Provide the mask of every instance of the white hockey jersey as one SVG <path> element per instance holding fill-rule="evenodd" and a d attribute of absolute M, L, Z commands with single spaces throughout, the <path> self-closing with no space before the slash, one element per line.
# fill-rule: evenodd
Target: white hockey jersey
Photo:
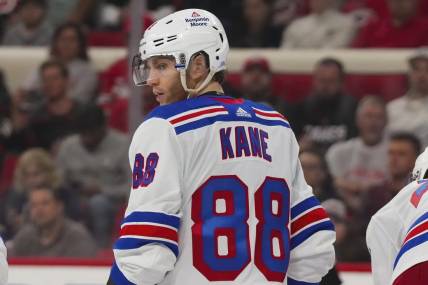
<path fill-rule="evenodd" d="M 115 263 L 110 273 L 110 284 L 160 284 L 164 285 L 193 284 L 202 285 L 214 282 L 219 285 L 234 284 L 260 285 L 267 284 L 309 285 L 317 284 L 333 265 L 335 259 L 333 245 L 335 238 L 334 226 L 305 181 L 298 158 L 298 145 L 289 124 L 282 115 L 263 105 L 239 99 L 209 93 L 199 97 L 156 108 L 135 132 L 129 153 L 130 164 L 133 169 L 133 183 L 128 206 L 121 228 L 120 236 L 114 246 Z"/>
<path fill-rule="evenodd" d="M 8 272 L 7 253 L 6 248 L 1 237 L 0 238 L 0 285 L 6 285 L 7 283 L 8 276 Z"/>
<path fill-rule="evenodd" d="M 366 241 L 371 254 L 372 271 L 375 285 L 391 285 L 399 275 L 405 271 L 415 265 L 424 261 L 428 261 L 428 193 L 428 180 L 421 180 L 412 182 L 404 188 L 386 205 L 377 212 L 372 218 L 367 229 Z"/>

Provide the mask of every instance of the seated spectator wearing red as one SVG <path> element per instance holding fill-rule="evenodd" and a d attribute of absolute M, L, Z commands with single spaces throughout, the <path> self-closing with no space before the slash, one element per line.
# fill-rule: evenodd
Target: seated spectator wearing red
<path fill-rule="evenodd" d="M 94 257 L 97 251 L 97 248 L 93 239 L 83 225 L 67 218 L 64 212 L 64 203 L 62 195 L 60 191 L 46 187 L 41 187 L 30 190 L 29 194 L 29 209 L 30 221 L 21 228 L 11 242 L 8 249 L 9 249 L 10 256 L 19 257 L 25 256 L 30 257 Z"/>
<path fill-rule="evenodd" d="M 427 109 L 428 103 L 428 48 L 422 48 L 409 58 L 409 66 L 410 68 L 408 74 L 409 90 L 405 95 L 394 100 L 388 103 L 387 107 L 389 120 L 388 129 L 393 132 L 402 131 L 406 131 L 413 132 L 420 140 L 422 147 L 428 146 L 428 113 Z"/>
<path fill-rule="evenodd" d="M 428 20 L 426 16 L 419 16 L 418 14 L 419 0 L 387 0 L 389 11 L 389 17 L 375 18 L 364 26 L 360 31 L 353 43 L 353 47 L 360 48 L 379 48 L 383 47 L 388 48 L 405 48 L 418 47 L 428 45 Z"/>
<path fill-rule="evenodd" d="M 3 37 L 2 42 L 3 45 L 14 46 L 47 46 L 50 42 L 53 30 L 45 18 L 47 6 L 46 8 L 46 0 L 25 0 L 19 2 L 18 8 L 18 20 L 12 25 L 8 26 Z"/>
<path fill-rule="evenodd" d="M 38 145 L 55 153 L 61 139 L 70 134 L 76 132 L 74 121 L 77 113 L 81 105 L 69 97 L 68 88 L 70 83 L 68 70 L 65 65 L 58 61 L 51 60 L 42 64 L 40 68 L 40 73 L 42 81 L 42 99 L 44 103 L 39 111 L 36 112 L 32 120 L 31 129 L 33 132 Z"/>
<path fill-rule="evenodd" d="M 353 18 L 338 11 L 337 6 L 334 0 L 310 0 L 310 6 L 311 10 L 309 15 L 295 19 L 285 30 L 282 39 L 281 47 L 284 48 L 294 49 L 301 48 L 311 49 L 324 48 L 340 48 L 347 47 L 352 40 L 355 33 L 356 27 Z"/>
<path fill-rule="evenodd" d="M 69 80 L 68 93 L 70 97 L 82 103 L 87 103 L 96 99 L 98 84 L 98 76 L 88 56 L 86 38 L 81 26 L 73 23 L 67 23 L 58 27 L 55 31 L 51 42 L 50 51 L 50 58 L 61 62 L 66 65 L 69 72 Z M 22 83 L 22 88 L 27 91 L 40 91 L 41 87 L 41 76 L 38 69 L 36 69 L 31 72 L 26 80 Z"/>
<path fill-rule="evenodd" d="M 232 47 L 251 48 L 257 48 L 278 47 L 280 44 L 282 33 L 282 27 L 273 26 L 272 19 L 273 6 L 270 0 L 243 0 L 243 19 L 236 25 L 231 37 L 230 38 L 230 44 Z"/>
<path fill-rule="evenodd" d="M 317 63 L 313 72 L 313 89 L 310 95 L 306 97 L 304 101 L 294 106 L 293 111 L 289 115 L 292 127 L 298 137 L 301 148 L 312 147 L 317 147 L 324 153 L 331 144 L 355 136 L 355 121 L 354 116 L 356 105 L 356 99 L 346 94 L 344 83 L 346 74 L 342 63 L 334 58 L 323 58 Z"/>

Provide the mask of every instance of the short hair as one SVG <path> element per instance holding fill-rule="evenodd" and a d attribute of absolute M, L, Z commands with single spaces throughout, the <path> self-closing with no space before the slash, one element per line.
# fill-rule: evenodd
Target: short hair
<path fill-rule="evenodd" d="M 344 78 L 345 76 L 345 69 L 343 63 L 337 59 L 332 57 L 326 57 L 321 59 L 317 62 L 316 67 L 323 66 L 335 66 L 338 70 L 341 77 Z"/>
<path fill-rule="evenodd" d="M 106 126 L 106 117 L 103 110 L 98 106 L 94 104 L 89 104 L 84 106 L 78 111 L 76 119 L 76 127 L 78 132 L 84 132 L 96 130 L 102 128 Z"/>
<path fill-rule="evenodd" d="M 417 157 L 421 151 L 421 143 L 419 139 L 413 134 L 408 132 L 395 132 L 390 135 L 390 141 L 405 141 L 411 145 Z"/>
<path fill-rule="evenodd" d="M 212 80 L 217 82 L 221 84 L 225 81 L 226 73 L 224 70 L 216 72 L 213 76 L 212 79 Z M 193 55 L 192 54 L 192 58 L 197 56 L 199 55 L 203 55 L 205 62 L 206 66 L 209 68 L 210 65 L 209 58 L 208 54 L 204 51 L 199 51 L 201 52 L 198 52 Z"/>
<path fill-rule="evenodd" d="M 69 72 L 68 69 L 66 65 L 60 61 L 55 59 L 51 59 L 42 63 L 42 64 L 40 67 L 40 74 L 42 74 L 46 69 L 51 68 L 53 67 L 58 69 L 63 77 L 66 78 L 70 77 L 69 76 Z"/>
<path fill-rule="evenodd" d="M 39 186 L 29 190 L 31 191 L 29 192 L 40 191 L 45 191 L 50 193 L 56 202 L 65 203 L 66 199 L 65 192 L 63 189 L 59 188 L 55 188 L 44 186 Z"/>
<path fill-rule="evenodd" d="M 356 112 L 357 115 L 361 112 L 362 108 L 366 106 L 364 105 L 377 105 L 381 107 L 385 110 L 386 110 L 386 104 L 383 98 L 379 96 L 373 95 L 366 95 L 359 101 Z"/>

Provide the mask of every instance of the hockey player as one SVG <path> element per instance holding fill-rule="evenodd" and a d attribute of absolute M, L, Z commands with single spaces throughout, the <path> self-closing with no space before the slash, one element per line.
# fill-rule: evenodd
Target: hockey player
<path fill-rule="evenodd" d="M 150 85 L 160 105 L 150 114 L 135 132 L 130 148 L 129 157 L 133 173 L 132 189 L 119 237 L 114 246 L 115 261 L 110 274 L 109 284 L 163 284 L 242 284 L 253 285 L 273 284 L 304 285 L 317 284 L 333 265 L 335 232 L 332 224 L 305 181 L 298 158 L 298 145 L 289 124 L 282 115 L 266 106 L 224 95 L 220 83 L 224 75 L 229 47 L 223 26 L 213 14 L 203 10 L 189 9 L 174 13 L 160 20 L 147 29 L 140 44 L 140 53 L 133 59 L 134 79 L 137 85 Z"/>
<path fill-rule="evenodd" d="M 0 285 L 6 285 L 7 283 L 8 276 L 8 272 L 7 253 L 6 248 L 0 236 Z"/>
<path fill-rule="evenodd" d="M 375 285 L 424 285 L 428 284 L 428 189 L 428 147 L 417 159 L 412 174 L 412 182 L 405 187 L 386 205 L 373 216 L 368 226 L 366 239 L 368 247 L 371 253 L 372 265 L 372 269 Z"/>

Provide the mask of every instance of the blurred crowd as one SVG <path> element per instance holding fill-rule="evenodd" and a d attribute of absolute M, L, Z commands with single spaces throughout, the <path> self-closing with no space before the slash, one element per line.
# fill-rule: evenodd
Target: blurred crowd
<path fill-rule="evenodd" d="M 247 98 L 272 106 L 288 118 L 300 144 L 300 158 L 306 179 L 334 221 L 337 233 L 337 261 L 370 261 L 365 244 L 365 230 L 371 216 L 395 195 L 407 182 L 417 156 L 428 144 L 428 49 L 422 47 L 428 46 L 428 2 L 415 0 L 231 0 L 227 1 L 195 0 L 147 1 L 147 11 L 142 22 L 145 27 L 175 10 L 192 7 L 210 10 L 222 19 L 232 47 L 249 48 L 311 49 L 362 48 L 415 48 L 415 52 L 409 59 L 404 92 L 392 100 L 388 94 L 358 94 L 347 83 L 348 73 L 343 63 L 334 57 L 321 58 L 312 69 L 307 90 L 293 95 L 294 100 L 289 100 L 278 87 L 269 60 L 252 56 L 244 62 L 240 73 L 229 77 L 224 88 L 232 96 Z M 7 240 L 10 256 L 90 257 L 108 255 L 126 206 L 131 174 L 127 155 L 130 135 L 128 128 L 128 99 L 131 92 L 128 83 L 128 60 L 123 58 L 101 72 L 96 71 L 88 55 L 90 46 L 124 46 L 130 29 L 129 1 L 111 0 L 21 0 L 13 12 L 0 17 L 0 38 L 3 46 L 45 46 L 50 55 L 38 68 L 28 71 L 18 89 L 9 91 L 6 78 L 0 74 L 0 234 Z M 149 89 L 143 89 L 144 107 L 141 112 L 145 114 L 157 105 Z"/>

